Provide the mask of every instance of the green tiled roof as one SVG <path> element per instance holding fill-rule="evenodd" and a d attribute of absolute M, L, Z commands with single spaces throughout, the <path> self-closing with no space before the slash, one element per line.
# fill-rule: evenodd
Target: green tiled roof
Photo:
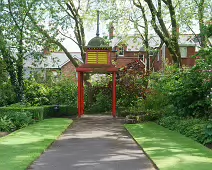
<path fill-rule="evenodd" d="M 95 37 L 91 39 L 88 43 L 87 47 L 108 47 L 108 46 L 104 39 L 100 37 Z"/>

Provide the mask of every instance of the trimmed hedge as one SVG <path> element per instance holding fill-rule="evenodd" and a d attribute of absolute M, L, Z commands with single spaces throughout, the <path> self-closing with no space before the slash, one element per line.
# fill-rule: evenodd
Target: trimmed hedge
<path fill-rule="evenodd" d="M 27 111 L 31 113 L 33 118 L 33 119 L 38 120 L 43 120 L 44 118 L 44 107 L 38 106 L 40 107 L 0 107 L 0 115 L 1 113 L 12 112 L 22 112 Z"/>
<path fill-rule="evenodd" d="M 77 115 L 77 111 L 78 111 L 76 107 L 74 107 L 66 105 L 52 105 L 48 106 L 44 106 L 44 118 L 55 117 L 61 117 L 72 116 Z"/>
<path fill-rule="evenodd" d="M 8 112 L 1 113 L 0 116 L 0 132 L 12 132 L 16 130 L 20 129 L 34 123 L 35 122 L 33 118 L 31 113 L 28 111 L 23 111 L 19 112 L 15 111 L 6 111 Z"/>
<path fill-rule="evenodd" d="M 196 141 L 203 144 L 208 144 L 212 143 L 212 122 L 208 120 L 194 119 L 195 118 L 187 119 L 183 119 L 177 116 L 167 116 L 169 117 L 164 117 L 159 120 L 158 123 L 158 124 L 171 130 L 177 131 L 178 132 L 186 136 L 191 138 Z"/>
<path fill-rule="evenodd" d="M 40 120 L 38 121 L 45 119 L 43 118 L 58 117 L 72 116 L 77 114 L 77 108 L 70 106 L 65 105 L 61 105 L 57 106 L 58 108 L 59 109 L 55 109 L 56 106 L 54 105 L 48 105 L 46 106 L 25 107 L 0 107 L 0 114 L 2 113 L 14 111 L 15 112 L 20 112 L 27 111 L 31 113 L 34 120 Z"/>

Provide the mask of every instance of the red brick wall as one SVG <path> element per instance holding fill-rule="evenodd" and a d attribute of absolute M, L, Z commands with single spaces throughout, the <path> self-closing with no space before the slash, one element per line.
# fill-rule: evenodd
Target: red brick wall
<path fill-rule="evenodd" d="M 111 56 L 112 60 L 116 60 L 117 67 L 120 68 L 136 60 L 138 60 L 138 53 L 140 52 L 136 51 L 125 51 L 124 54 L 124 56 L 120 56 L 116 57 L 116 52 L 111 52 Z M 145 55 L 145 52 L 140 53 L 142 52 L 139 53 Z"/>
<path fill-rule="evenodd" d="M 71 78 L 69 77 L 74 77 L 74 80 L 76 80 L 76 69 L 74 65 L 73 65 L 71 61 L 70 61 L 67 63 L 61 68 L 62 74 L 66 77 Z"/>
<path fill-rule="evenodd" d="M 195 51 L 195 47 L 191 46 L 192 47 L 187 47 L 187 58 L 182 58 L 181 57 L 182 65 L 185 66 L 191 67 L 195 65 L 195 59 L 190 57 L 194 55 L 198 53 L 196 52 Z M 168 62 L 171 63 L 172 63 L 172 59 L 169 52 L 168 48 L 166 48 L 166 58 L 168 58 Z"/>
<path fill-rule="evenodd" d="M 162 51 L 161 50 L 159 56 L 159 60 L 158 61 L 158 56 L 156 57 L 153 64 L 154 65 L 153 69 L 154 67 L 154 71 L 158 71 L 163 68 L 162 55 Z"/>
<path fill-rule="evenodd" d="M 182 58 L 182 65 L 188 66 L 191 67 L 195 65 L 196 63 L 194 58 L 190 58 L 194 55 L 198 53 L 196 52 L 195 51 L 195 47 L 188 47 L 187 49 L 187 53 L 188 57 L 186 58 Z"/>

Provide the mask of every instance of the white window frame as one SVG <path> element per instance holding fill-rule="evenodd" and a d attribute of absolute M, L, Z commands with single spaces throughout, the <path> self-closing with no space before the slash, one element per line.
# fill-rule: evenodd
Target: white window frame
<path fill-rule="evenodd" d="M 180 50 L 181 58 L 187 58 L 188 54 L 188 50 L 187 47 L 180 47 Z"/>
<path fill-rule="evenodd" d="M 157 61 L 160 61 L 160 51 L 158 51 L 157 56 Z"/>
<path fill-rule="evenodd" d="M 144 59 L 144 54 L 139 54 L 138 58 L 142 60 L 143 62 L 145 58 Z"/>
<path fill-rule="evenodd" d="M 124 48 L 125 47 L 121 46 L 117 48 L 119 48 L 119 56 L 122 56 L 120 57 L 124 56 Z M 121 53 L 123 54 L 120 54 Z"/>

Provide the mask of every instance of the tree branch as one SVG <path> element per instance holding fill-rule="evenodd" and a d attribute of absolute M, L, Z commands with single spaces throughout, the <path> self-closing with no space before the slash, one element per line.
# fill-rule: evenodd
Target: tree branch
<path fill-rule="evenodd" d="M 51 42 L 55 44 L 61 48 L 66 55 L 70 60 L 75 67 L 78 67 L 78 64 L 72 56 L 62 44 L 57 40 L 56 40 L 49 35 L 47 31 L 38 26 L 37 23 L 31 15 L 29 12 L 28 16 L 30 20 L 31 20 L 33 24 L 39 32 L 47 38 Z"/>

